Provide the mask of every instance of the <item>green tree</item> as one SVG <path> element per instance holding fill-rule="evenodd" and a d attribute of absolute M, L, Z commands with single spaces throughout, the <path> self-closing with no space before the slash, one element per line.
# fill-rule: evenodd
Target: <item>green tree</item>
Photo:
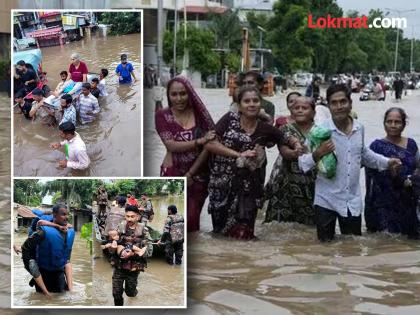
<path fill-rule="evenodd" d="M 212 13 L 209 15 L 210 23 L 209 30 L 214 34 L 215 40 L 215 48 L 224 49 L 229 49 L 240 53 L 242 41 L 242 37 L 241 33 L 242 27 L 238 14 L 238 10 L 229 10 L 222 14 Z"/>
<path fill-rule="evenodd" d="M 16 179 L 14 182 L 14 202 L 24 205 L 31 206 L 40 206 L 42 199 L 42 188 L 38 181 L 39 180 L 27 179 Z"/>
<path fill-rule="evenodd" d="M 218 54 L 212 50 L 214 48 L 215 38 L 213 33 L 209 30 L 200 28 L 188 24 L 187 31 L 187 40 L 184 39 L 184 31 L 182 27 L 177 33 L 177 55 L 180 60 L 184 53 L 184 47 L 188 47 L 189 55 L 189 63 L 191 70 L 198 71 L 205 77 L 212 73 L 216 73 L 220 69 L 221 65 L 220 59 Z M 167 31 L 164 36 L 163 53 L 164 61 L 168 64 L 173 64 L 173 32 Z"/>
<path fill-rule="evenodd" d="M 100 23 L 105 24 L 111 24 L 110 31 L 109 35 L 121 35 L 135 33 L 141 33 L 141 29 L 140 12 L 104 12 L 98 15 L 98 19 Z"/>

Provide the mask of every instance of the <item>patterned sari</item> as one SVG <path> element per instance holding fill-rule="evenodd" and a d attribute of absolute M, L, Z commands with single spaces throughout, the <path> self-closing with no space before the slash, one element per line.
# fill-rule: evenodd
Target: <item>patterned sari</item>
<path fill-rule="evenodd" d="M 388 157 L 395 157 L 400 159 L 402 163 L 402 167 L 399 174 L 393 178 L 389 170 L 382 171 L 366 168 L 366 186 L 365 209 L 365 218 L 367 229 L 372 232 L 381 231 L 387 231 L 393 233 L 401 233 L 410 236 L 417 236 L 419 224 L 416 211 L 417 201 L 412 193 L 403 185 L 406 178 L 414 173 L 419 160 L 419 151 L 416 142 L 412 139 L 408 137 L 407 148 L 403 148 L 395 145 L 384 139 L 376 140 L 369 146 L 373 151 Z"/>
<path fill-rule="evenodd" d="M 246 167 L 238 166 L 236 158 L 218 155 L 214 155 L 212 161 L 209 188 L 209 206 L 208 210 L 212 218 L 213 232 L 240 239 L 249 239 L 254 238 L 254 227 L 258 209 L 262 207 L 265 166 L 265 154 L 263 157 L 264 162 L 260 164 L 255 170 Z M 220 142 L 225 146 L 238 152 L 254 149 L 256 145 L 265 146 L 270 143 L 283 144 L 285 140 L 283 133 L 269 124 L 259 121 L 255 131 L 252 135 L 248 135 L 241 127 L 240 122 L 240 115 L 236 113 L 230 112 L 221 118 L 216 127 L 216 131 Z"/>
<path fill-rule="evenodd" d="M 274 164 L 270 179 L 265 188 L 265 199 L 268 200 L 265 222 L 270 222 L 274 220 L 282 222 L 296 222 L 304 224 L 313 225 L 315 216 L 313 204 L 316 174 L 315 169 L 305 174 L 299 168 L 297 160 L 286 160 L 279 156 Z M 292 136 L 297 137 L 303 146 L 307 138 L 300 132 L 296 124 L 286 124 L 282 129 L 287 137 Z"/>
<path fill-rule="evenodd" d="M 156 129 L 162 141 L 172 140 L 181 142 L 191 141 L 203 137 L 209 130 L 213 130 L 215 126 L 213 121 L 204 104 L 186 77 L 178 76 L 168 82 L 168 87 L 175 81 L 183 84 L 187 91 L 189 104 L 194 110 L 196 125 L 190 129 L 185 129 L 177 123 L 171 110 L 171 106 L 169 96 L 169 89 L 167 89 L 167 94 L 169 107 L 155 112 L 155 123 Z M 188 232 L 199 230 L 201 210 L 207 196 L 208 174 L 208 170 L 202 169 L 194 178 L 194 183 L 187 188 L 187 194 Z M 160 174 L 162 177 L 167 176 L 184 176 L 189 170 L 203 150 L 198 148 L 190 151 L 180 152 L 171 152 L 172 160 L 172 166 L 168 167 L 162 165 Z"/>

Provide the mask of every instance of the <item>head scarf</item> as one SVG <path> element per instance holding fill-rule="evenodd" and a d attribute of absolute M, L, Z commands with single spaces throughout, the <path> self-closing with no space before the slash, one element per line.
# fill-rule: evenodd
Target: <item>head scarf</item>
<path fill-rule="evenodd" d="M 189 104 L 194 110 L 195 116 L 197 120 L 197 125 L 199 125 L 202 129 L 207 131 L 215 129 L 215 125 L 213 120 L 210 115 L 206 107 L 197 93 L 194 89 L 190 81 L 186 77 L 182 76 L 176 76 L 168 82 L 167 87 L 167 95 L 168 103 L 169 107 L 172 107 L 169 96 L 169 89 L 173 82 L 178 82 L 184 85 L 188 95 L 188 100 Z"/>

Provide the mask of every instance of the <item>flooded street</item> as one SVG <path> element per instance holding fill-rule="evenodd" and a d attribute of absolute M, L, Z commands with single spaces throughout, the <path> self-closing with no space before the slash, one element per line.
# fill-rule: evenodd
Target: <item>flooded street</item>
<path fill-rule="evenodd" d="M 109 36 L 105 37 L 98 31 L 79 41 L 72 42 L 62 47 L 58 46 L 42 48 L 43 62 L 43 70 L 48 73 L 49 87 L 54 90 L 59 81 L 59 73 L 63 70 L 67 71 L 70 63 L 70 55 L 75 52 L 79 53 L 82 61 L 86 62 L 89 72 L 99 73 L 101 68 L 107 68 L 110 74 L 106 78 L 108 96 L 100 98 L 99 102 L 101 110 L 95 121 L 89 124 L 82 125 L 78 123 L 76 129 L 86 144 L 88 154 L 91 160 L 90 167 L 84 171 L 74 171 L 58 168 L 58 160 L 64 157 L 63 153 L 49 148 L 49 143 L 61 141 L 57 128 L 46 127 L 28 120 L 21 115 L 14 114 L 14 176 L 141 176 L 141 160 L 140 156 L 141 144 L 141 82 L 137 81 L 132 85 L 119 85 L 115 70 L 120 61 L 120 54 L 125 52 L 128 56 L 128 61 L 134 65 L 136 78 L 141 78 L 140 53 L 140 34 L 134 34 L 119 36 Z"/>
<path fill-rule="evenodd" d="M 138 281 L 138 296 L 133 298 L 128 298 L 124 294 L 125 306 L 168 306 L 183 305 L 185 288 L 184 285 L 184 273 L 185 261 L 179 266 L 171 266 L 166 263 L 163 256 L 153 257 L 148 259 L 148 266 L 145 272 L 140 273 Z M 112 288 L 112 275 L 113 269 L 102 253 L 99 242 L 95 241 L 94 250 L 93 279 L 93 305 L 113 305 Z M 183 211 L 184 207 L 182 196 L 176 197 L 151 197 L 154 209 L 155 215 L 152 223 L 147 224 L 157 230 L 162 231 L 167 214 L 167 207 L 171 204 L 176 204 L 180 214 L 184 215 Z"/>
<path fill-rule="evenodd" d="M 316 240 L 316 229 L 293 223 L 276 223 L 262 224 L 264 212 L 260 211 L 256 226 L 257 240 L 245 242 L 215 236 L 211 234 L 212 227 L 206 204 L 201 213 L 201 232 L 189 234 L 188 261 L 188 280 L 189 313 L 216 314 L 348 314 L 414 315 L 420 314 L 420 242 L 407 240 L 404 236 L 380 234 L 365 234 L 361 237 L 341 237 L 329 244 L 321 244 Z M 385 102 L 359 102 L 357 94 L 353 96 L 353 105 L 366 132 L 366 144 L 384 136 L 382 121 L 386 109 L 391 106 L 402 106 L 406 111 L 410 121 L 404 133 L 420 142 L 420 130 L 418 126 L 420 119 L 420 91 L 415 91 L 412 95 L 406 97 L 398 104 L 388 98 Z M 145 147 L 145 176 L 158 176 L 165 149 L 154 129 L 154 104 L 151 90 L 145 90 L 144 131 Z M 199 93 L 216 122 L 227 110 L 231 101 L 226 90 L 198 89 Z M 276 115 L 287 114 L 284 95 L 269 98 L 276 106 Z M 278 153 L 276 149 L 269 149 L 268 155 L 267 179 Z M 364 195 L 364 175 L 361 179 Z"/>
<path fill-rule="evenodd" d="M 73 281 L 74 285 L 73 292 L 67 292 L 63 294 L 52 293 L 53 298 L 49 300 L 42 294 L 36 292 L 34 288 L 29 286 L 28 284 L 32 277 L 25 269 L 21 257 L 14 254 L 13 258 L 14 260 L 14 305 L 19 306 L 42 306 L 46 305 L 57 306 L 90 306 L 92 297 L 92 279 L 91 256 L 86 245 L 86 241 L 80 238 L 80 234 L 77 231 L 72 251 L 71 260 L 73 268 Z M 26 233 L 15 234 L 14 240 L 15 244 L 23 244 L 27 237 Z"/>
<path fill-rule="evenodd" d="M 0 309 L 9 307 L 10 303 L 10 212 L 11 208 L 10 199 L 10 117 L 10 98 L 7 97 L 7 94 L 0 93 L 0 280 Z"/>

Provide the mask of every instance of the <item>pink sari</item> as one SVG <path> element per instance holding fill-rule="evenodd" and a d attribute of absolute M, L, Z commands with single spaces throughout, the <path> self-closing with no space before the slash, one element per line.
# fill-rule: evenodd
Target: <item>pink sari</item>
<path fill-rule="evenodd" d="M 155 123 L 156 129 L 162 141 L 172 140 L 177 141 L 191 141 L 199 138 L 203 136 L 210 130 L 214 129 L 215 125 L 203 102 L 195 91 L 187 78 L 181 76 L 177 76 L 168 82 L 167 94 L 169 107 L 157 111 L 155 115 Z M 204 172 L 194 177 L 195 182 L 187 188 L 187 230 L 190 232 L 199 230 L 201 210 L 208 194 L 207 190 L 208 178 Z M 190 129 L 185 129 L 176 122 L 171 109 L 171 105 L 169 99 L 169 88 L 174 81 L 183 83 L 186 88 L 190 105 L 194 109 L 196 125 Z M 161 171 L 160 175 L 163 177 L 176 176 L 184 176 L 188 171 L 201 153 L 201 149 L 194 149 L 196 150 L 181 152 L 172 152 L 172 167 L 167 167 L 161 166 Z"/>

